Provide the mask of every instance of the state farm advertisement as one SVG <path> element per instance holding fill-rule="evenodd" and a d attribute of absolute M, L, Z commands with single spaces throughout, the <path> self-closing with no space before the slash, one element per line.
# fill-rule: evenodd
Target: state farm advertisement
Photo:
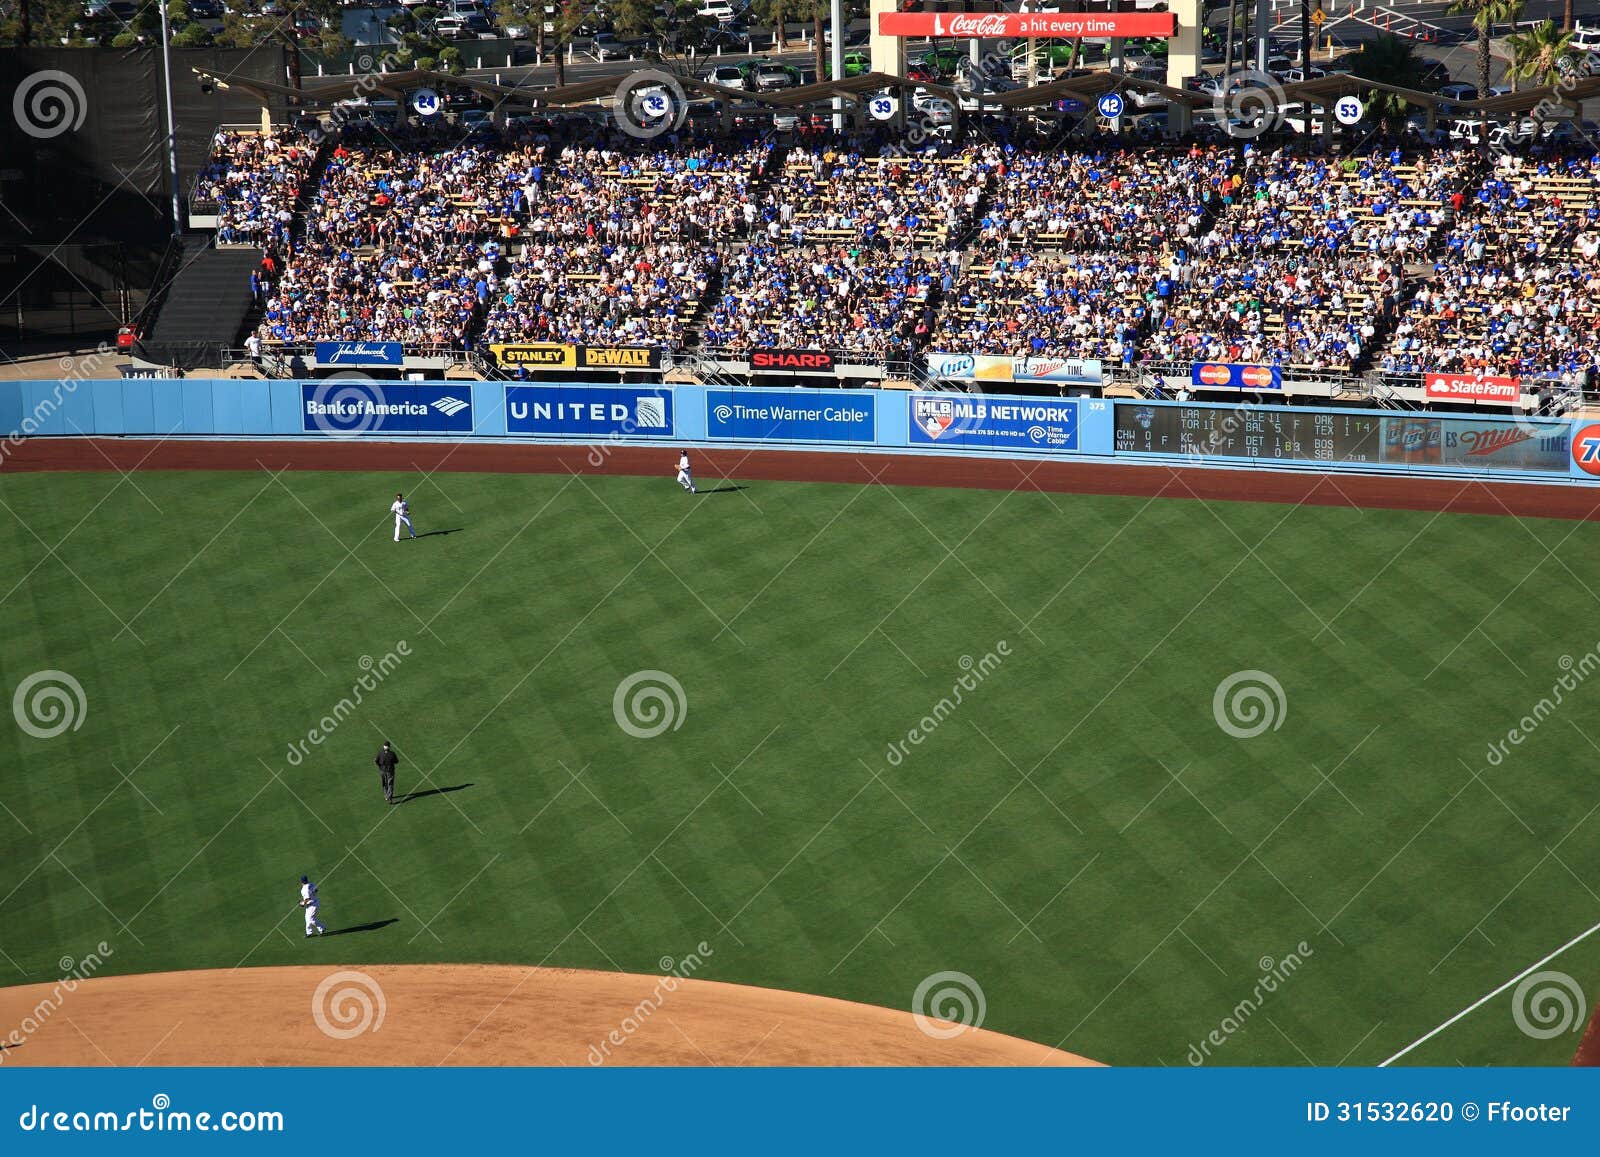
<path fill-rule="evenodd" d="M 1176 34 L 1175 14 L 1167 12 L 1073 14 L 1069 13 L 925 13 L 895 12 L 879 14 L 879 31 L 882 35 L 906 38 L 940 37 L 955 38 L 1043 38 L 1066 39 L 1112 37 L 1146 37 L 1171 38 Z"/>
<path fill-rule="evenodd" d="M 1428 373 L 1424 375 L 1425 396 L 1430 400 L 1471 402 L 1484 402 L 1511 405 L 1519 403 L 1521 392 L 1520 378 L 1488 375 Z"/>

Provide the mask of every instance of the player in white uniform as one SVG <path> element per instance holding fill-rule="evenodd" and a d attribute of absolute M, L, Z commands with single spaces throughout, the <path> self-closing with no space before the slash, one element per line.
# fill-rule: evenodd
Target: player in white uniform
<path fill-rule="evenodd" d="M 319 904 L 317 885 L 309 881 L 308 877 L 303 875 L 300 879 L 300 906 L 304 909 L 305 919 L 305 937 L 325 934 L 325 928 L 318 918 Z"/>
<path fill-rule="evenodd" d="M 678 460 L 676 481 L 690 493 L 696 492 L 690 473 L 691 468 L 689 458 L 686 451 L 682 451 Z"/>
<path fill-rule="evenodd" d="M 409 504 L 403 499 L 403 495 L 397 492 L 395 501 L 391 504 L 391 510 L 395 517 L 395 526 L 394 541 L 399 542 L 402 523 L 407 529 L 412 539 L 418 538 L 409 518 Z"/>

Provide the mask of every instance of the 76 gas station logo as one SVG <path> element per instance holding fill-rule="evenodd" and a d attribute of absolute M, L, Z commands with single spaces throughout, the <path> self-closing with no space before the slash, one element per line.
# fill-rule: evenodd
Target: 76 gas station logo
<path fill-rule="evenodd" d="M 1600 424 L 1589 424 L 1581 429 L 1574 438 L 1572 444 L 1572 453 L 1575 461 L 1581 470 L 1592 475 L 1600 476 Z"/>

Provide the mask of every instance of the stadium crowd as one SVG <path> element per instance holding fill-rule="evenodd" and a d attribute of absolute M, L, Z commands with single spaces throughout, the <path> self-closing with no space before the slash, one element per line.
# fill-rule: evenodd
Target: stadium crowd
<path fill-rule="evenodd" d="M 1380 367 L 1391 372 L 1443 371 L 1515 376 L 1552 374 L 1564 377 L 1593 369 L 1600 351 L 1600 156 L 1571 152 L 1531 160 L 1504 156 L 1463 200 L 1442 252 L 1401 317 Z"/>
<path fill-rule="evenodd" d="M 297 129 L 283 128 L 270 135 L 221 129 L 215 134 L 207 163 L 195 181 L 195 200 L 217 205 L 217 243 L 285 247 L 289 241 L 295 206 L 314 159 L 316 149 Z"/>
<path fill-rule="evenodd" d="M 345 128 L 299 230 L 293 212 L 316 150 L 298 133 L 220 133 L 196 194 L 218 203 L 218 241 L 264 245 L 259 337 L 292 346 L 329 338 L 448 345 L 536 340 L 746 350 L 753 347 L 812 348 L 897 360 L 925 351 L 1096 358 L 1122 366 L 1218 359 L 1330 370 L 1463 371 L 1532 375 L 1591 371 L 1600 337 L 1600 156 L 1572 147 L 1486 163 L 1472 149 L 1380 147 L 1351 157 L 1201 144 L 1128 149 L 1097 142 L 930 142 L 910 153 L 819 132 L 781 146 L 760 138 L 639 140 L 598 131 L 458 135 L 438 128 Z"/>

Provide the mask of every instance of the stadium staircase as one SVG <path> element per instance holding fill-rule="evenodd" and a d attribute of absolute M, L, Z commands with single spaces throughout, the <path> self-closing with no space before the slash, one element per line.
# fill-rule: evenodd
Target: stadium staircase
<path fill-rule="evenodd" d="M 151 332 L 139 345 L 139 355 L 146 360 L 185 369 L 222 365 L 222 350 L 237 347 L 259 321 L 263 310 L 250 293 L 250 275 L 261 263 L 264 250 L 254 246 L 216 246 L 214 231 L 185 234 L 175 273 L 166 286 Z M 292 210 L 290 253 L 298 247 L 335 142 L 330 135 L 322 140 Z"/>
<path fill-rule="evenodd" d="M 181 261 L 149 336 L 141 342 L 140 353 L 147 360 L 183 368 L 221 365 L 221 349 L 235 344 L 252 306 L 249 278 L 262 259 L 262 249 L 244 246 L 214 247 L 212 233 L 185 236 Z"/>
<path fill-rule="evenodd" d="M 1435 263 L 1445 251 L 1449 234 L 1456 224 L 1457 214 L 1447 201 L 1444 206 L 1440 227 L 1434 231 L 1422 261 L 1408 263 L 1402 271 L 1400 297 L 1392 314 L 1380 314 L 1375 322 L 1373 340 L 1367 343 L 1352 370 L 1360 374 L 1372 401 L 1384 408 L 1414 408 L 1382 384 L 1382 375 L 1374 369 L 1389 348 L 1397 319 L 1407 312 L 1411 301 L 1432 271 Z M 1481 157 L 1462 177 L 1457 190 L 1468 196 L 1489 172 L 1489 163 Z"/>
<path fill-rule="evenodd" d="M 293 255 L 298 252 L 303 242 L 312 207 L 317 198 L 327 166 L 337 142 L 334 134 L 328 134 L 319 141 L 318 148 L 292 209 L 291 236 L 288 258 L 292 260 Z M 252 302 L 231 344 L 240 345 L 246 335 L 256 329 L 264 314 L 264 303 Z"/>

